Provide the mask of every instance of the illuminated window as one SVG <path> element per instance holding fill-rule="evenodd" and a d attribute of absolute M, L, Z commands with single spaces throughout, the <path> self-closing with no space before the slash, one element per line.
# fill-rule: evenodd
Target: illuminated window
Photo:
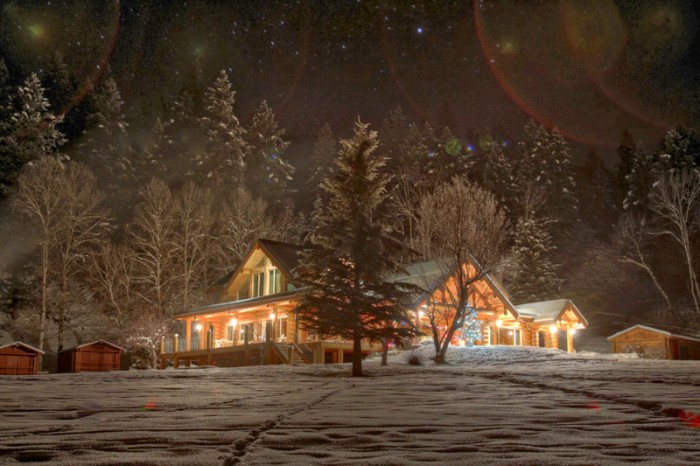
<path fill-rule="evenodd" d="M 268 294 L 273 294 L 281 292 L 281 272 L 277 269 L 270 269 L 268 272 Z"/>
<path fill-rule="evenodd" d="M 264 276 L 265 276 L 264 272 L 261 272 L 253 274 L 253 280 L 252 297 L 256 297 L 263 296 L 264 292 Z"/>

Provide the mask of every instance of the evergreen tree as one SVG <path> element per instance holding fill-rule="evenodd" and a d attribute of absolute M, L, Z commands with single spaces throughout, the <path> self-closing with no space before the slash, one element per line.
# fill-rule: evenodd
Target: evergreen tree
<path fill-rule="evenodd" d="M 60 120 L 50 112 L 50 105 L 44 94 L 44 90 L 36 74 L 32 73 L 18 89 L 16 94 L 11 100 L 7 110 L 8 118 L 0 123 L 0 198 L 14 182 L 23 166 L 28 162 L 44 155 L 55 153 L 65 141 L 63 134 L 56 127 Z"/>
<path fill-rule="evenodd" d="M 164 180 L 168 180 L 174 143 L 170 129 L 172 120 L 168 121 L 157 118 L 154 126 L 151 132 L 151 137 L 149 142 L 144 148 L 136 164 L 136 177 L 141 180 L 141 184 L 145 184 L 153 177 Z"/>
<path fill-rule="evenodd" d="M 60 52 L 56 52 L 53 59 L 47 66 L 43 80 L 43 84 L 46 90 L 46 96 L 55 112 L 62 115 L 61 120 L 57 127 L 66 137 L 68 141 L 74 141 L 78 139 L 85 129 L 87 117 L 90 113 L 90 104 L 89 99 L 78 99 L 79 84 L 65 63 L 63 57 Z"/>
<path fill-rule="evenodd" d="M 107 190 L 115 197 L 126 193 L 126 185 L 134 180 L 134 170 L 132 164 L 133 156 L 127 136 L 128 123 L 123 112 L 124 103 L 115 80 L 107 73 L 98 84 L 94 94 L 92 95 L 93 111 L 87 118 L 87 129 L 85 133 L 85 141 L 81 148 L 81 153 L 100 181 L 111 189 Z"/>
<path fill-rule="evenodd" d="M 514 233 L 513 259 L 514 265 L 512 273 L 514 277 L 508 287 L 515 302 L 529 302 L 550 299 L 556 296 L 562 281 L 557 278 L 558 265 L 554 263 L 552 255 L 555 248 L 552 242 L 552 238 L 547 229 L 548 220 L 534 217 L 521 217 L 517 222 Z"/>
<path fill-rule="evenodd" d="M 387 280 L 389 275 L 399 270 L 396 250 L 386 246 L 385 236 L 391 230 L 388 212 L 388 195 L 386 189 L 389 177 L 380 173 L 387 159 L 375 154 L 378 144 L 376 132 L 369 130 L 369 125 L 357 122 L 353 139 L 341 140 L 341 147 L 336 163 L 336 175 L 322 184 L 330 199 L 323 204 L 318 203 L 314 216 L 314 230 L 310 236 L 312 247 L 306 252 L 299 282 L 308 287 L 298 308 L 299 315 L 306 328 L 321 335 L 334 335 L 353 340 L 352 376 L 362 376 L 361 342 L 363 338 L 375 341 L 406 335 L 412 327 L 400 324 L 410 322 L 404 306 L 406 294 L 399 284 Z"/>
<path fill-rule="evenodd" d="M 601 157 L 591 150 L 587 156 L 584 165 L 577 170 L 577 197 L 580 201 L 581 209 L 581 219 L 591 227 L 597 229 L 603 235 L 610 233 L 612 224 L 616 221 L 615 181 L 613 176 L 607 169 Z"/>
<path fill-rule="evenodd" d="M 513 164 L 504 150 L 503 146 L 495 141 L 491 141 L 485 144 L 481 152 L 484 158 L 482 175 L 483 179 L 482 184 L 484 188 L 493 193 L 496 197 L 502 210 L 508 219 L 513 221 L 513 216 L 517 210 L 516 205 L 517 187 L 515 183 Z"/>
<path fill-rule="evenodd" d="M 634 159 L 636 155 L 637 149 L 636 145 L 631 135 L 628 131 L 623 131 L 622 140 L 617 150 L 618 158 L 616 169 L 616 197 L 618 201 L 618 205 L 622 205 L 630 190 L 628 177 L 633 169 Z"/>
<path fill-rule="evenodd" d="M 579 211 L 578 202 L 575 196 L 575 183 L 572 162 L 572 157 L 568 145 L 561 134 L 556 129 L 551 132 L 531 120 L 525 127 L 525 140 L 519 145 L 522 152 L 522 159 L 516 170 L 517 183 L 521 191 L 525 189 L 532 184 L 543 187 L 545 191 L 545 208 L 546 216 L 555 222 L 552 226 L 552 231 L 556 232 L 558 236 L 570 237 L 572 232 L 579 220 Z"/>
<path fill-rule="evenodd" d="M 249 146 L 245 139 L 246 131 L 241 125 L 233 110 L 235 102 L 235 93 L 225 70 L 221 70 L 220 74 L 213 84 L 206 90 L 204 100 L 204 116 L 199 119 L 200 124 L 206 138 L 206 150 L 194 154 L 194 176 L 214 179 L 217 184 L 225 183 L 240 183 L 243 179 L 246 157 L 249 151 Z"/>
<path fill-rule="evenodd" d="M 636 147 L 631 159 L 630 168 L 629 172 L 625 177 L 627 189 L 622 202 L 622 208 L 625 210 L 646 210 L 648 205 L 648 196 L 653 184 L 653 176 L 652 172 L 653 158 L 642 145 Z"/>
<path fill-rule="evenodd" d="M 337 144 L 336 139 L 329 124 L 327 122 L 321 129 L 319 133 L 310 158 L 311 166 L 311 174 L 308 183 L 314 193 L 318 192 L 320 183 L 326 178 L 332 175 L 333 171 L 333 164 L 337 150 Z"/>
<path fill-rule="evenodd" d="M 252 193 L 266 200 L 269 205 L 279 204 L 283 200 L 289 198 L 291 191 L 288 186 L 295 168 L 287 161 L 284 153 L 290 143 L 282 138 L 286 130 L 279 128 L 274 113 L 267 103 L 263 101 L 254 114 L 251 126 L 245 135 L 251 152 L 247 155 L 246 180 Z"/>

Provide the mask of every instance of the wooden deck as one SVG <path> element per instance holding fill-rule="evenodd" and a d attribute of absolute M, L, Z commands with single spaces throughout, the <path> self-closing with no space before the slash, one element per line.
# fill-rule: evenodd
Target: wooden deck
<path fill-rule="evenodd" d="M 165 369 L 171 361 L 174 368 L 179 368 L 181 364 L 189 367 L 193 364 L 200 366 L 207 365 L 222 367 L 237 367 L 261 365 L 290 364 L 325 364 L 342 363 L 349 359 L 352 354 L 352 342 L 319 341 L 299 344 L 275 343 L 256 343 L 188 351 L 170 352 L 163 352 L 160 356 L 160 369 Z M 362 350 L 363 356 L 375 352 L 381 351 L 381 344 L 362 344 Z"/>

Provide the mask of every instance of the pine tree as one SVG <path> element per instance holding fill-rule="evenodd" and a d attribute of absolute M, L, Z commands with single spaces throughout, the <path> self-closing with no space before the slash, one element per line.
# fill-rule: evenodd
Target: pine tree
<path fill-rule="evenodd" d="M 516 210 L 517 187 L 515 182 L 513 165 L 510 159 L 504 150 L 502 145 L 495 141 L 492 141 L 484 146 L 482 152 L 484 159 L 482 175 L 483 177 L 482 185 L 496 196 L 500 207 L 508 219 L 511 220 Z"/>
<path fill-rule="evenodd" d="M 250 129 L 246 132 L 247 142 L 251 152 L 247 155 L 246 174 L 245 178 L 251 192 L 267 201 L 269 205 L 273 206 L 290 197 L 289 182 L 293 180 L 294 167 L 287 161 L 284 153 L 290 143 L 283 139 L 285 130 L 279 127 L 274 114 L 267 102 L 263 101 L 255 112 Z"/>
<path fill-rule="evenodd" d="M 545 191 L 546 198 L 545 205 L 546 216 L 555 222 L 552 226 L 552 231 L 557 233 L 557 236 L 570 237 L 576 225 L 579 221 L 579 208 L 575 193 L 575 184 L 571 154 L 568 145 L 562 136 L 556 129 L 551 132 L 531 120 L 525 127 L 525 140 L 519 145 L 522 152 L 522 159 L 516 170 L 516 177 L 517 183 L 521 190 L 532 184 L 543 187 Z"/>
<path fill-rule="evenodd" d="M 321 129 L 317 137 L 313 152 L 310 157 L 311 167 L 311 175 L 308 182 L 315 194 L 320 190 L 319 186 L 322 181 L 333 173 L 333 165 L 337 151 L 337 141 L 329 124 L 327 122 Z"/>
<path fill-rule="evenodd" d="M 515 302 L 529 302 L 550 299 L 556 296 L 562 281 L 557 278 L 558 265 L 553 262 L 552 254 L 555 249 L 552 243 L 552 238 L 547 229 L 547 220 L 533 217 L 522 217 L 517 222 L 514 233 L 513 260 L 514 264 L 512 281 L 508 286 Z"/>
<path fill-rule="evenodd" d="M 628 131 L 624 131 L 622 135 L 622 140 L 617 150 L 618 158 L 616 169 L 616 188 L 618 205 L 622 205 L 630 189 L 628 177 L 632 171 L 635 156 L 637 149 L 636 145 L 631 135 Z"/>
<path fill-rule="evenodd" d="M 85 141 L 81 148 L 81 154 L 101 182 L 108 187 L 112 196 L 124 194 L 126 185 L 134 180 L 134 170 L 132 164 L 133 156 L 127 136 L 128 123 L 123 112 L 124 103 L 115 80 L 107 73 L 99 83 L 92 97 L 94 111 L 87 117 L 87 129 L 85 133 Z"/>
<path fill-rule="evenodd" d="M 322 184 L 330 199 L 324 204 L 318 204 L 314 216 L 314 230 L 310 237 L 312 246 L 305 255 L 299 281 L 309 288 L 303 295 L 298 311 L 303 324 L 310 330 L 322 335 L 336 336 L 353 340 L 353 376 L 362 376 L 361 339 L 376 341 L 406 335 L 411 327 L 396 324 L 409 322 L 404 306 L 405 292 L 399 284 L 386 281 L 388 276 L 399 269 L 396 250 L 386 247 L 385 236 L 391 229 L 387 208 L 388 195 L 386 189 L 389 177 L 380 173 L 387 159 L 375 154 L 378 144 L 376 132 L 369 130 L 369 125 L 357 121 L 353 139 L 341 140 L 341 148 L 337 159 L 335 176 Z"/>
<path fill-rule="evenodd" d="M 206 138 L 206 150 L 194 154 L 194 176 L 214 179 L 217 184 L 226 183 L 236 184 L 242 182 L 246 163 L 245 159 L 249 151 L 249 146 L 245 139 L 246 131 L 241 125 L 233 110 L 235 102 L 235 93 L 225 70 L 221 70 L 220 74 L 213 84 L 206 90 L 204 100 L 204 116 L 199 119 L 200 124 Z"/>
<path fill-rule="evenodd" d="M 172 120 L 164 120 L 157 118 L 154 126 L 151 132 L 151 136 L 150 140 L 137 160 L 136 165 L 136 177 L 141 180 L 141 184 L 145 184 L 153 177 L 168 181 L 174 146 L 174 142 L 171 133 Z"/>
<path fill-rule="evenodd" d="M 45 155 L 56 153 L 59 147 L 65 143 L 65 138 L 56 126 L 61 121 L 50 112 L 50 105 L 44 94 L 44 90 L 36 74 L 32 73 L 18 89 L 7 110 L 8 118 L 0 123 L 0 197 L 13 184 L 23 166 L 30 161 Z"/>

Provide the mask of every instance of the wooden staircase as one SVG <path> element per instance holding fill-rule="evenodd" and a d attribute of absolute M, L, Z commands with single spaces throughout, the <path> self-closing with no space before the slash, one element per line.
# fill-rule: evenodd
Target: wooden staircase
<path fill-rule="evenodd" d="M 301 352 L 298 347 L 294 346 L 293 347 L 291 355 L 291 364 L 296 364 L 300 365 L 304 364 L 308 364 L 310 363 L 305 356 Z"/>

